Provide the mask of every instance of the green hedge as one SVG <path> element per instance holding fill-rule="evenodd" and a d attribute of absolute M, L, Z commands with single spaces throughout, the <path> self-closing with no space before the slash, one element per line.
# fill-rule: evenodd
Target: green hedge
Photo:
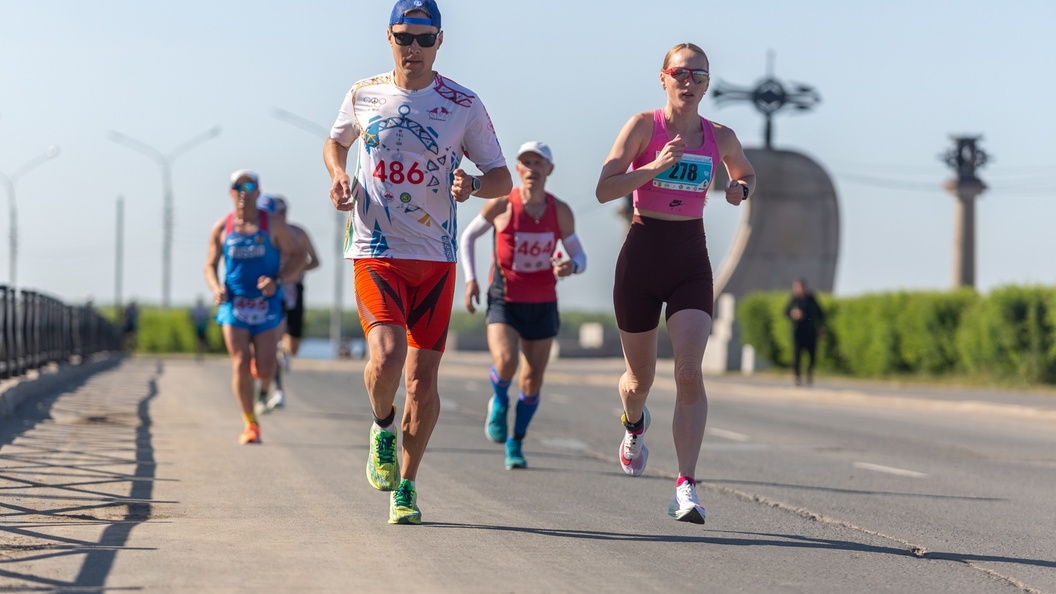
<path fill-rule="evenodd" d="M 827 331 L 820 342 L 818 364 L 821 369 L 863 377 L 884 377 L 909 374 L 936 376 L 965 374 L 991 380 L 1018 383 L 1056 383 L 1056 288 L 1011 286 L 997 289 L 985 296 L 968 289 L 945 292 L 893 292 L 842 298 L 821 295 L 819 300 L 827 316 Z M 783 312 L 790 295 L 786 292 L 748 294 L 738 305 L 737 313 L 743 342 L 755 346 L 757 355 L 780 367 L 787 367 L 791 360 L 791 327 Z"/>
<path fill-rule="evenodd" d="M 1056 338 L 1053 333 L 1056 326 L 1056 289 L 1040 287 L 1006 287 L 995 291 L 986 299 L 979 301 L 967 314 L 957 334 L 959 360 L 967 371 L 1003 379 L 1031 383 L 1056 383 Z"/>
<path fill-rule="evenodd" d="M 193 353 L 197 347 L 197 340 L 194 325 L 188 309 L 171 309 L 165 312 L 159 308 L 141 307 L 135 350 L 144 353 L 174 353 L 178 352 Z M 207 331 L 207 337 L 210 353 L 227 353 L 220 327 L 211 322 Z"/>

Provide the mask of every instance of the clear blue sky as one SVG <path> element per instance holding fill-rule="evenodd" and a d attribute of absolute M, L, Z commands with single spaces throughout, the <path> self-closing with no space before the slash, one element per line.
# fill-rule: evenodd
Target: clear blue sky
<path fill-rule="evenodd" d="M 824 101 L 813 113 L 777 118 L 775 146 L 811 155 L 833 175 L 841 208 L 841 248 L 836 283 L 840 296 L 899 289 L 946 289 L 952 281 L 953 201 L 940 187 L 952 174 L 937 157 L 951 146 L 950 134 L 983 134 L 982 146 L 993 158 L 980 175 L 991 187 L 978 206 L 978 285 L 984 290 L 1011 283 L 1054 284 L 1056 178 L 1051 141 L 1056 135 L 1053 111 L 1056 4 L 1045 0 L 1003 2 L 951 1 L 861 3 L 838 0 L 792 3 L 768 0 L 730 2 L 614 1 L 602 4 L 547 0 L 519 3 L 484 0 L 440 0 L 446 38 L 435 67 L 478 93 L 489 109 L 510 164 L 518 144 L 534 138 L 551 144 L 557 167 L 547 188 L 572 205 L 590 262 L 588 273 L 559 284 L 563 306 L 584 310 L 610 310 L 612 274 L 622 238 L 614 204 L 599 205 L 592 194 L 601 165 L 620 127 L 634 113 L 663 105 L 657 70 L 668 47 L 692 40 L 709 52 L 714 79 L 749 86 L 764 75 L 767 50 L 775 51 L 777 78 L 814 85 Z M 166 152 L 217 124 L 223 134 L 175 160 L 174 304 L 187 304 L 207 292 L 202 273 L 209 226 L 230 209 L 227 176 L 238 167 L 259 170 L 264 190 L 287 195 L 292 219 L 310 230 L 325 264 L 309 276 L 308 306 L 329 306 L 333 296 L 335 222 L 319 138 L 272 115 L 277 107 L 329 128 L 347 89 L 356 79 L 392 69 L 384 33 L 391 4 L 387 0 L 278 2 L 3 0 L 0 4 L 0 171 L 10 174 L 55 144 L 61 155 L 27 174 L 17 185 L 20 242 L 19 283 L 72 300 L 114 300 L 115 199 L 126 197 L 124 297 L 157 304 L 161 293 L 161 178 L 155 163 L 106 137 L 114 129 Z M 714 269 L 718 270 L 742 211 L 713 199 L 705 214 Z M 747 147 L 761 144 L 762 118 L 747 106 L 718 108 L 705 98 L 701 114 L 732 127 Z M 8 202 L 0 210 L 0 281 L 8 281 Z M 463 227 L 482 205 L 475 198 L 459 208 Z M 345 307 L 352 308 L 350 272 L 345 273 Z"/>

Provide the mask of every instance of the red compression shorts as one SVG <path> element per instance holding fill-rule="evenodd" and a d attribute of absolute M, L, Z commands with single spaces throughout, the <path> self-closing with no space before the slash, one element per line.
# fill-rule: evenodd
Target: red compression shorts
<path fill-rule="evenodd" d="M 354 282 L 358 311 L 365 336 L 377 325 L 399 325 L 407 330 L 408 345 L 415 348 L 444 352 L 453 301 L 455 280 L 455 263 L 381 258 L 354 259 Z"/>

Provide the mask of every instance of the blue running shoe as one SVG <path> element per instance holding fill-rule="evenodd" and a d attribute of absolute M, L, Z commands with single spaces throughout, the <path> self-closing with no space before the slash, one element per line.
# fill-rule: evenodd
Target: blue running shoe
<path fill-rule="evenodd" d="M 506 449 L 505 462 L 505 466 L 508 471 L 516 468 L 527 468 L 527 464 L 522 452 L 522 440 L 511 437 L 506 440 L 505 451 Z"/>
<path fill-rule="evenodd" d="M 508 427 L 507 417 L 508 413 L 508 404 L 501 404 L 497 396 L 493 396 L 488 405 L 488 410 L 485 431 L 487 437 L 492 441 L 499 443 L 507 441 Z"/>

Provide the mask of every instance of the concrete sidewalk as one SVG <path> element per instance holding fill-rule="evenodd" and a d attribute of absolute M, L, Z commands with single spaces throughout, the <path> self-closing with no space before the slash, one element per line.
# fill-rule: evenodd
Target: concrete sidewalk
<path fill-rule="evenodd" d="M 83 383 L 94 374 L 114 367 L 119 364 L 123 356 L 119 353 L 105 353 L 94 356 L 87 361 L 73 364 L 51 364 L 39 370 L 32 370 L 22 377 L 0 380 L 0 420 L 12 417 L 22 403 L 37 396 L 72 390 Z"/>

